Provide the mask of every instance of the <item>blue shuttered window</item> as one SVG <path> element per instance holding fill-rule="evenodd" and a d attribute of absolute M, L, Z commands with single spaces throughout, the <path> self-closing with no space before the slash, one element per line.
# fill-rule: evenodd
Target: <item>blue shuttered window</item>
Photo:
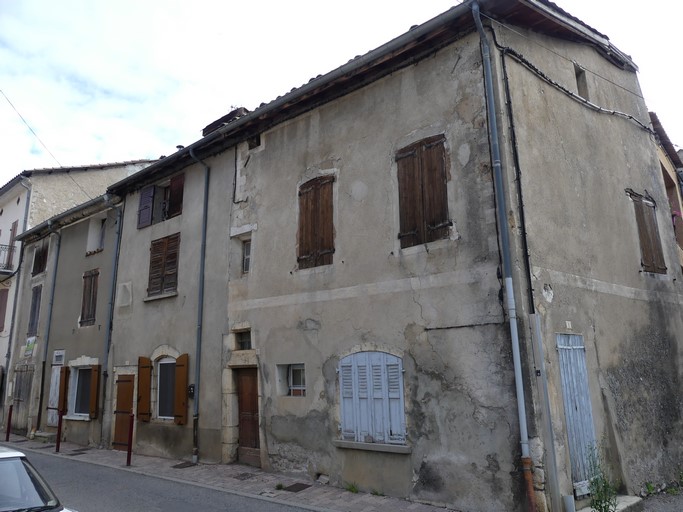
<path fill-rule="evenodd" d="M 359 442 L 399 444 L 405 444 L 405 429 L 402 369 L 402 360 L 398 357 L 384 352 L 359 352 L 342 358 L 339 371 L 340 379 L 341 433 L 342 439 Z"/>

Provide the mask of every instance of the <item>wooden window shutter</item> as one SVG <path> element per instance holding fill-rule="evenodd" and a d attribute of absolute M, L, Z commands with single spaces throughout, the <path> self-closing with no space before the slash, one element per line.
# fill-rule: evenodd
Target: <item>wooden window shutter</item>
<path fill-rule="evenodd" d="M 666 266 L 664 260 L 664 256 L 656 218 L 656 210 L 654 204 L 650 204 L 647 202 L 642 202 L 644 215 L 652 256 L 652 260 L 654 269 L 653 272 L 662 273 L 666 273 Z"/>
<path fill-rule="evenodd" d="M 340 369 L 341 421 L 341 429 L 342 439 L 349 440 L 355 440 L 356 434 L 354 407 L 354 393 L 353 366 L 350 361 L 349 363 L 341 362 Z"/>
<path fill-rule="evenodd" d="M 318 179 L 318 213 L 318 252 L 317 265 L 325 265 L 332 264 L 334 251 L 333 195 L 334 176 L 326 176 Z"/>
<path fill-rule="evenodd" d="M 187 422 L 187 393 L 188 381 L 189 359 L 188 354 L 182 354 L 176 359 L 175 372 L 174 408 L 174 422 L 178 425 L 185 425 Z"/>
<path fill-rule="evenodd" d="M 70 370 L 68 366 L 62 366 L 60 369 L 59 394 L 58 401 L 58 413 L 67 414 L 67 404 L 69 377 L 69 372 Z"/>
<path fill-rule="evenodd" d="M 421 149 L 422 157 L 421 162 L 422 166 L 424 214 L 425 228 L 425 241 L 428 242 L 440 239 L 447 238 L 450 224 L 448 213 L 446 159 L 443 135 L 433 139 L 427 139 Z"/>
<path fill-rule="evenodd" d="M 89 415 L 90 419 L 96 419 L 98 415 L 99 380 L 100 382 L 101 365 L 92 365 L 91 368 L 90 396 L 89 397 Z"/>
<path fill-rule="evenodd" d="M 179 254 L 180 232 L 166 238 L 167 242 L 163 274 L 163 293 L 176 291 L 177 287 L 177 278 Z"/>
<path fill-rule="evenodd" d="M 3 331 L 5 328 L 5 319 L 7 311 L 7 306 L 9 290 L 6 288 L 2 288 L 0 291 L 0 331 Z"/>
<path fill-rule="evenodd" d="M 170 179 L 168 202 L 167 217 L 168 218 L 182 214 L 184 185 L 184 174 L 179 174 Z"/>
<path fill-rule="evenodd" d="M 299 268 L 309 268 L 315 266 L 315 228 L 314 224 L 315 204 L 315 188 L 310 181 L 301 187 L 299 191 L 299 222 L 298 259 Z"/>
<path fill-rule="evenodd" d="M 410 247 L 422 243 L 423 237 L 423 227 L 422 182 L 417 151 L 413 145 L 401 151 L 396 155 L 399 199 L 400 230 L 398 235 L 402 248 Z"/>
<path fill-rule="evenodd" d="M 142 189 L 140 193 L 140 198 L 138 212 L 138 217 L 137 228 L 140 229 L 151 225 L 153 218 L 153 211 L 155 187 L 151 185 Z"/>
<path fill-rule="evenodd" d="M 90 325 L 94 325 L 96 318 L 96 307 L 99 270 L 92 270 L 86 272 L 83 276 L 83 289 L 82 304 L 80 322 L 80 326 Z"/>
<path fill-rule="evenodd" d="M 147 292 L 150 296 L 162 293 L 163 281 L 163 275 L 165 262 L 167 242 L 167 238 L 162 238 L 151 243 L 150 254 L 150 263 L 148 287 Z"/>
<path fill-rule="evenodd" d="M 12 223 L 10 231 L 10 236 L 8 252 L 7 259 L 7 266 L 6 264 L 7 269 L 13 269 L 13 257 L 15 250 L 15 243 L 17 234 L 18 226 L 18 219 Z"/>
<path fill-rule="evenodd" d="M 150 359 L 146 357 L 140 356 L 138 359 L 138 384 L 137 413 L 139 421 L 149 422 L 151 418 L 151 390 L 152 364 Z"/>

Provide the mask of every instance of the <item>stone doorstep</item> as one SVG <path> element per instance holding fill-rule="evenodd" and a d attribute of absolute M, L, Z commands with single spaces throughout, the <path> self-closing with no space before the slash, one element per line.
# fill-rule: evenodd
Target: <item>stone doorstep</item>
<path fill-rule="evenodd" d="M 34 440 L 44 443 L 52 443 L 56 442 L 56 433 L 50 432 L 36 431 L 34 434 Z"/>
<path fill-rule="evenodd" d="M 621 495 L 617 497 L 617 505 L 616 512 L 639 512 L 643 510 L 642 498 L 635 496 L 629 496 Z M 576 512 L 590 512 L 592 507 L 588 506 L 581 509 Z"/>

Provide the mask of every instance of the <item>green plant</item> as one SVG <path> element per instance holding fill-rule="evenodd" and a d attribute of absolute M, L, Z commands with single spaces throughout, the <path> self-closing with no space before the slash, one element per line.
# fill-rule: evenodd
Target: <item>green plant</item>
<path fill-rule="evenodd" d="M 589 486 L 591 497 L 590 503 L 591 511 L 596 512 L 615 512 L 617 505 L 617 487 L 611 479 L 606 467 L 602 456 L 597 446 L 594 445 L 589 448 L 589 469 L 592 476 L 590 480 Z"/>
<path fill-rule="evenodd" d="M 347 483 L 345 487 L 346 490 L 353 493 L 358 493 L 359 491 L 357 484 L 354 482 L 350 483 Z"/>
<path fill-rule="evenodd" d="M 679 488 L 671 486 L 666 488 L 666 493 L 670 495 L 678 495 L 680 492 Z"/>
<path fill-rule="evenodd" d="M 649 482 L 645 482 L 645 486 L 647 494 L 649 495 L 654 494 L 655 491 L 655 487 L 654 486 L 651 482 L 647 481 Z"/>
<path fill-rule="evenodd" d="M 383 496 L 385 495 L 381 492 L 375 489 L 372 489 L 371 494 L 375 496 Z"/>
<path fill-rule="evenodd" d="M 276 487 L 274 487 L 278 490 L 280 490 L 284 489 L 284 485 L 281 483 L 277 483 Z"/>

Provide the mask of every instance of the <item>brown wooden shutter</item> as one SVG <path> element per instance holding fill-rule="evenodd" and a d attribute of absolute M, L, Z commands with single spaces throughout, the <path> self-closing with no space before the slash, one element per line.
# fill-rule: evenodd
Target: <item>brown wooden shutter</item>
<path fill-rule="evenodd" d="M 151 390 L 152 364 L 150 359 L 146 357 L 140 356 L 138 359 L 138 388 L 137 409 L 138 421 L 149 422 L 151 418 Z"/>
<path fill-rule="evenodd" d="M 83 278 L 83 289 L 82 304 L 80 322 L 80 326 L 89 325 L 94 325 L 96 318 L 96 309 L 99 271 L 96 269 L 84 273 Z"/>
<path fill-rule="evenodd" d="M 410 146 L 398 152 L 396 156 L 399 199 L 400 230 L 398 235 L 402 248 L 418 245 L 423 242 L 423 219 L 422 214 L 423 210 L 421 184 L 422 180 L 420 170 L 417 150 L 416 146 Z"/>
<path fill-rule="evenodd" d="M 188 381 L 189 359 L 188 354 L 182 354 L 176 359 L 175 370 L 174 408 L 174 420 L 175 424 L 184 425 L 187 423 L 187 393 Z"/>
<path fill-rule="evenodd" d="M 448 235 L 450 223 L 448 214 L 446 161 L 443 135 L 436 138 L 427 139 L 421 149 L 421 161 L 423 185 L 424 220 L 425 224 L 425 242 L 446 238 Z"/>
<path fill-rule="evenodd" d="M 334 176 L 326 176 L 319 179 L 317 186 L 318 198 L 318 230 L 317 237 L 318 243 L 317 260 L 316 265 L 325 265 L 332 264 L 334 251 L 333 195 Z"/>
<path fill-rule="evenodd" d="M 137 228 L 140 229 L 148 226 L 152 224 L 155 187 L 152 185 L 146 187 L 141 190 L 138 212 L 138 217 Z"/>
<path fill-rule="evenodd" d="M 58 401 L 58 413 L 67 414 L 67 404 L 69 378 L 69 374 L 70 370 L 68 366 L 62 366 L 60 369 L 59 394 Z"/>
<path fill-rule="evenodd" d="M 656 210 L 654 205 L 644 201 L 642 203 L 644 216 L 652 259 L 653 272 L 662 273 L 666 273 L 666 268 L 656 217 Z"/>
<path fill-rule="evenodd" d="M 167 237 L 167 242 L 163 276 L 163 293 L 176 291 L 177 287 L 177 280 L 179 256 L 180 233 L 175 234 Z"/>
<path fill-rule="evenodd" d="M 633 201 L 639 237 L 639 241 L 641 250 L 641 264 L 644 270 L 650 272 L 654 272 L 655 268 L 654 257 L 648 232 L 648 222 L 646 219 L 645 205 L 643 204 L 642 197 L 636 195 L 632 195 L 631 198 Z"/>
<path fill-rule="evenodd" d="M 180 174 L 175 176 L 170 180 L 168 201 L 167 218 L 173 217 L 182 213 L 184 184 L 184 174 Z"/>
<path fill-rule="evenodd" d="M 90 419 L 96 419 L 98 415 L 98 408 L 99 386 L 100 375 L 101 371 L 101 365 L 92 365 L 91 368 L 90 396 L 89 397 L 89 415 Z"/>
<path fill-rule="evenodd" d="M 163 238 L 153 241 L 152 240 L 150 251 L 150 264 L 148 285 L 147 294 L 150 296 L 162 293 L 163 281 L 163 275 L 166 255 L 167 239 Z"/>
<path fill-rule="evenodd" d="M 9 290 L 6 288 L 2 288 L 0 291 L 0 331 L 3 331 L 5 328 L 5 319 L 7 311 L 7 306 Z"/>
<path fill-rule="evenodd" d="M 299 229 L 298 252 L 297 260 L 300 268 L 309 268 L 315 266 L 315 234 L 314 223 L 315 201 L 315 188 L 311 181 L 300 187 L 299 194 Z"/>

